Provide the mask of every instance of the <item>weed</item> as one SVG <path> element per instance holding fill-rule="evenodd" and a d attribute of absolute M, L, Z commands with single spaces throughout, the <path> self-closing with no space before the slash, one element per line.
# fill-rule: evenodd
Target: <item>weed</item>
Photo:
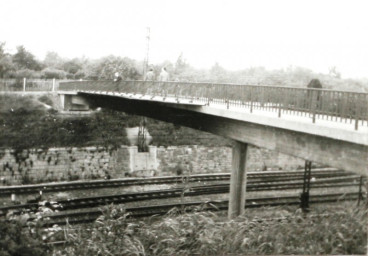
<path fill-rule="evenodd" d="M 59 255 L 192 255 L 217 255 L 238 254 L 242 255 L 287 254 L 311 255 L 320 254 L 362 254 L 366 253 L 367 237 L 367 211 L 364 207 L 347 209 L 342 206 L 337 208 L 334 213 L 321 211 L 314 215 L 306 215 L 299 210 L 291 214 L 283 216 L 284 210 L 274 218 L 260 219 L 256 217 L 250 217 L 242 216 L 235 220 L 221 222 L 221 218 L 212 212 L 199 212 L 179 214 L 181 210 L 177 209 L 172 210 L 169 214 L 155 221 L 152 219 L 146 222 L 131 219 L 123 207 L 108 206 L 102 210 L 103 214 L 90 228 L 70 231 L 67 240 L 68 244 L 61 250 L 54 250 Z M 262 210 L 271 212 L 277 210 L 269 207 Z"/>

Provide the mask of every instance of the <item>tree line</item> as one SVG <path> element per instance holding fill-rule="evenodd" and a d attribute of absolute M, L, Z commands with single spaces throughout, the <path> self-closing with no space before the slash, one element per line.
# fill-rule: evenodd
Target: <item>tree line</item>
<path fill-rule="evenodd" d="M 109 80 L 114 78 L 114 74 L 118 72 L 123 80 L 142 80 L 144 77 L 143 70 L 148 67 L 143 67 L 143 61 L 139 61 L 125 57 L 111 55 L 96 59 L 91 59 L 84 57 L 69 59 L 61 57 L 55 52 L 48 52 L 43 60 L 39 60 L 29 51 L 23 45 L 16 47 L 16 53 L 11 54 L 5 50 L 6 42 L 0 42 L 0 78 L 19 78 L 62 79 Z M 172 81 L 191 82 L 227 83 L 242 84 L 305 87 L 311 79 L 319 79 L 322 83 L 324 88 L 328 89 L 345 90 L 363 92 L 368 92 L 368 78 L 362 79 L 343 79 L 341 74 L 335 66 L 329 68 L 328 74 L 317 73 L 307 68 L 292 66 L 285 68 L 272 70 L 268 70 L 264 67 L 250 67 L 234 71 L 227 70 L 218 63 L 214 63 L 212 67 L 208 69 L 199 69 L 192 66 L 187 62 L 181 53 L 175 62 L 165 61 L 155 64 L 150 64 L 148 68 L 152 68 L 157 77 L 162 67 L 166 67 Z"/>

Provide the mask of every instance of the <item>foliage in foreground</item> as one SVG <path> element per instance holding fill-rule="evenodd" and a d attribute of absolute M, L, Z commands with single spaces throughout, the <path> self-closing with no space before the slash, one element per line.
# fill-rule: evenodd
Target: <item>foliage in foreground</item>
<path fill-rule="evenodd" d="M 40 227 L 36 225 L 30 226 L 26 228 L 23 227 L 24 223 L 23 221 L 14 221 L 0 220 L 0 256 L 38 256 L 49 255 L 49 247 L 43 242 L 42 235 Z"/>
<path fill-rule="evenodd" d="M 199 212 L 180 215 L 170 214 L 157 221 L 149 221 L 143 222 L 129 219 L 123 208 L 109 207 L 104 210 L 104 214 L 89 229 L 67 229 L 68 245 L 64 248 L 59 248 L 54 251 L 54 255 L 188 255 L 195 254 L 199 255 L 248 254 L 258 255 L 293 254 L 309 255 L 322 254 L 365 254 L 367 242 L 367 211 L 362 208 L 347 210 L 343 207 L 328 216 L 322 216 L 318 215 L 314 217 L 307 216 L 298 211 L 292 214 L 292 218 L 282 221 L 273 219 L 263 220 L 253 218 L 241 217 L 233 221 L 219 222 L 220 218 L 212 212 Z M 273 211 L 273 208 L 265 208 L 264 211 Z"/>

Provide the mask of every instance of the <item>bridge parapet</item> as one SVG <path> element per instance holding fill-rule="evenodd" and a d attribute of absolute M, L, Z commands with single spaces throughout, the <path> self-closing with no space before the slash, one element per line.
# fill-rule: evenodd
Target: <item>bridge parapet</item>
<path fill-rule="evenodd" d="M 81 92 L 104 92 L 130 94 L 144 96 L 159 97 L 163 100 L 169 97 L 174 98 L 178 101 L 185 100 L 206 104 L 224 104 L 229 108 L 232 106 L 249 109 L 251 113 L 255 110 L 264 110 L 274 112 L 280 117 L 283 113 L 300 116 L 310 116 L 313 122 L 317 119 L 327 120 L 338 122 L 351 123 L 357 130 L 359 126 L 368 125 L 368 94 L 364 93 L 318 89 L 267 86 L 229 84 L 170 82 L 142 81 L 122 81 L 118 82 L 108 81 L 78 81 L 72 82 L 60 83 L 59 90 Z"/>

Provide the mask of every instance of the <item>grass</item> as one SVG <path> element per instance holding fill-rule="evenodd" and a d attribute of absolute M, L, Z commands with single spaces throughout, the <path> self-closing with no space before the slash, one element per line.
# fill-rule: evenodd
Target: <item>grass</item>
<path fill-rule="evenodd" d="M 264 208 L 256 211 L 248 209 L 245 214 L 234 220 L 228 221 L 223 216 L 208 212 L 198 212 L 180 215 L 173 211 L 162 218 L 152 218 L 141 221 L 127 218 L 129 214 L 121 207 L 105 207 L 102 216 L 90 226 L 81 228 L 68 228 L 64 231 L 68 244 L 61 248 L 54 248 L 54 255 L 212 255 L 285 255 L 296 254 L 300 255 L 333 254 L 365 254 L 367 242 L 367 210 L 362 207 L 357 208 L 348 203 L 335 205 L 332 212 L 324 207 L 318 208 L 311 214 L 306 215 L 295 208 Z M 281 221 L 279 217 L 289 217 Z"/>

